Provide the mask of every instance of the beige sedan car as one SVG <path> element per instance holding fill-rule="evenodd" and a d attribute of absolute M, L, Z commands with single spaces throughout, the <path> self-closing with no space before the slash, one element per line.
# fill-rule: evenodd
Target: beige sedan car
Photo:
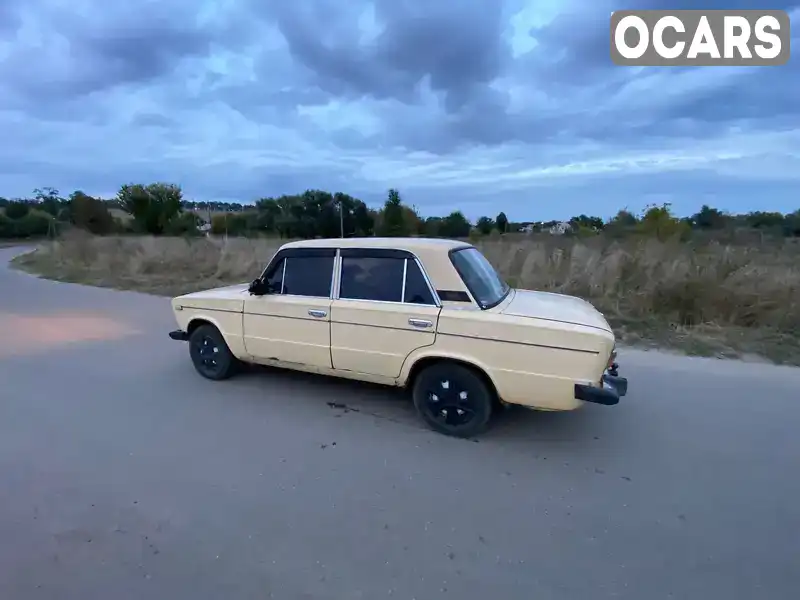
<path fill-rule="evenodd" d="M 439 239 L 409 238 L 349 238 L 300 241 L 283 244 L 259 278 L 250 283 L 177 296 L 171 303 L 180 329 L 169 333 L 172 339 L 188 341 L 191 359 L 200 375 L 213 380 L 229 378 L 242 363 L 254 363 L 409 388 L 420 416 L 431 428 L 448 435 L 471 438 L 486 429 L 495 410 L 504 405 L 519 405 L 537 410 L 564 411 L 578 408 L 587 402 L 614 406 L 627 391 L 627 380 L 617 375 L 615 336 L 604 316 L 585 300 L 570 296 L 510 288 L 476 247 L 464 242 Z"/>

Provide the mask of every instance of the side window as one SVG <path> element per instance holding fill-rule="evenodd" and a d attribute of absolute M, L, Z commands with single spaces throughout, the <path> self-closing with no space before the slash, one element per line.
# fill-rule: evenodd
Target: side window
<path fill-rule="evenodd" d="M 286 259 L 284 258 L 279 261 L 267 276 L 266 281 L 269 291 L 274 294 L 281 293 L 284 268 Z"/>
<path fill-rule="evenodd" d="M 403 271 L 404 258 L 345 257 L 343 256 L 341 268 L 340 298 L 398 302 L 402 302 Z"/>
<path fill-rule="evenodd" d="M 334 261 L 334 257 L 318 256 L 290 256 L 285 259 L 285 272 L 283 276 L 283 295 L 297 295 L 329 298 L 330 292 Z"/>
<path fill-rule="evenodd" d="M 429 287 L 420 269 L 415 260 L 409 259 L 407 264 L 405 293 L 404 302 L 416 304 L 434 305 L 435 302 Z"/>

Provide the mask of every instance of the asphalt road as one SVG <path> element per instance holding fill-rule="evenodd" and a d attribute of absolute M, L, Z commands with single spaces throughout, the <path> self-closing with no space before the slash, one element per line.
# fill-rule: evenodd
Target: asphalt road
<path fill-rule="evenodd" d="M 631 392 L 618 407 L 589 407 L 571 414 L 508 412 L 479 443 L 445 438 L 421 427 L 404 395 L 374 386 L 261 369 L 222 383 L 205 381 L 193 372 L 186 346 L 165 335 L 174 324 L 165 299 L 39 280 L 4 267 L 14 250 L 0 250 L 0 596 L 1 600 L 360 599 L 550 600 L 661 599 L 790 600 L 798 597 L 800 578 L 800 370 L 622 350 L 621 373 L 629 377 Z"/>

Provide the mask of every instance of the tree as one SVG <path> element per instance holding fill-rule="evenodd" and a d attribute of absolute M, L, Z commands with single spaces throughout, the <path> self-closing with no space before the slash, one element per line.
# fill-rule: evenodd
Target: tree
<path fill-rule="evenodd" d="M 459 211 L 454 211 L 440 222 L 440 236 L 452 238 L 463 238 L 469 236 L 471 225 L 468 219 Z"/>
<path fill-rule="evenodd" d="M 641 233 L 656 237 L 660 240 L 666 240 L 672 238 L 684 238 L 689 232 L 689 228 L 687 224 L 679 219 L 674 217 L 672 213 L 670 204 L 667 203 L 660 206 L 653 205 L 648 207 L 645 211 L 640 221 L 636 227 Z"/>
<path fill-rule="evenodd" d="M 423 223 L 423 232 L 426 236 L 433 237 L 438 237 L 441 235 L 440 230 L 441 229 L 442 217 L 438 217 L 432 216 L 425 219 Z"/>
<path fill-rule="evenodd" d="M 506 233 L 508 225 L 508 221 L 507 217 L 504 212 L 500 212 L 497 216 L 495 220 L 497 228 L 501 233 Z"/>
<path fill-rule="evenodd" d="M 5 215 L 10 219 L 15 220 L 24 218 L 30 211 L 30 204 L 18 200 L 9 202 L 5 209 Z"/>
<path fill-rule="evenodd" d="M 123 185 L 116 196 L 121 207 L 132 215 L 138 228 L 144 232 L 156 235 L 163 233 L 166 226 L 180 211 L 182 199 L 182 189 L 175 184 L 155 183 L 146 186 L 141 184 Z"/>
<path fill-rule="evenodd" d="M 626 209 L 621 210 L 604 225 L 604 233 L 614 238 L 623 238 L 631 234 L 635 229 L 639 221 L 635 215 Z"/>
<path fill-rule="evenodd" d="M 784 235 L 791 237 L 800 237 L 800 208 L 796 211 L 785 216 L 784 225 Z"/>
<path fill-rule="evenodd" d="M 582 229 L 592 231 L 599 231 L 603 229 L 604 225 L 603 219 L 599 217 L 593 217 L 582 214 L 577 217 L 573 217 L 569 222 L 572 227 L 576 229 Z"/>
<path fill-rule="evenodd" d="M 703 205 L 698 213 L 694 214 L 690 219 L 691 223 L 696 227 L 703 230 L 720 229 L 724 228 L 729 219 L 724 213 L 707 205 Z"/>
<path fill-rule="evenodd" d="M 489 235 L 495 227 L 495 222 L 491 218 L 486 216 L 481 216 L 478 220 L 476 224 L 476 228 L 484 235 Z"/>
<path fill-rule="evenodd" d="M 386 237 L 401 237 L 409 234 L 409 229 L 405 219 L 405 213 L 399 193 L 396 189 L 390 189 L 384 207 L 380 216 L 380 226 L 379 235 Z"/>
<path fill-rule="evenodd" d="M 754 211 L 744 216 L 747 226 L 758 229 L 777 229 L 783 227 L 785 219 L 785 217 L 782 213 L 776 212 L 770 212 Z"/>
<path fill-rule="evenodd" d="M 417 207 L 403 206 L 403 210 L 405 226 L 409 234 L 416 235 L 424 234 L 425 230 L 424 220 L 420 216 L 416 208 Z"/>
<path fill-rule="evenodd" d="M 169 235 L 180 236 L 192 236 L 198 234 L 198 230 L 199 218 L 197 214 L 192 211 L 182 211 L 168 222 L 165 228 L 164 232 Z"/>
<path fill-rule="evenodd" d="M 81 191 L 75 191 L 70 195 L 69 204 L 69 211 L 70 221 L 77 227 L 88 231 L 97 235 L 105 235 L 110 233 L 114 230 L 115 226 L 113 217 L 104 202 L 95 198 L 89 196 Z"/>
<path fill-rule="evenodd" d="M 353 212 L 353 216 L 356 236 L 370 236 L 374 233 L 375 221 L 375 213 L 368 208 L 365 203 L 360 200 L 355 200 L 355 204 Z"/>
<path fill-rule="evenodd" d="M 65 203 L 65 199 L 61 198 L 57 189 L 50 187 L 45 187 L 43 188 L 36 188 L 33 193 L 39 209 L 53 216 L 57 216 Z"/>

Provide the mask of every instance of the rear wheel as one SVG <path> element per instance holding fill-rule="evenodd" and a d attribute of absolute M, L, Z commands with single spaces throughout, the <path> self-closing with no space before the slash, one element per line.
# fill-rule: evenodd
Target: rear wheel
<path fill-rule="evenodd" d="M 238 362 L 229 349 L 222 335 L 217 328 L 211 325 L 204 324 L 193 330 L 189 337 L 190 355 L 194 366 L 200 375 L 210 380 L 221 380 L 229 378 L 235 372 Z"/>
<path fill-rule="evenodd" d="M 455 363 L 442 362 L 427 367 L 416 377 L 413 387 L 413 400 L 419 414 L 429 427 L 438 432 L 450 436 L 467 438 L 478 435 L 487 429 L 491 418 L 494 401 L 494 395 L 482 378 L 471 369 Z"/>

